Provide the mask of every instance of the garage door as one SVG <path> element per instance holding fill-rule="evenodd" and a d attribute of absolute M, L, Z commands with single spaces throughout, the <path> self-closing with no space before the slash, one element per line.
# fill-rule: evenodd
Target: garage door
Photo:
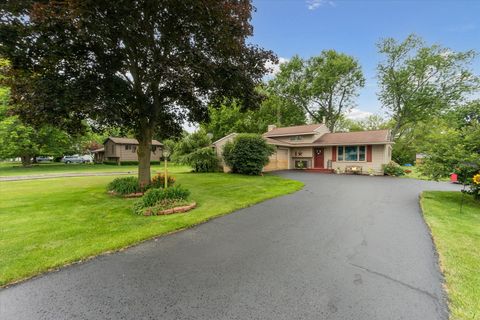
<path fill-rule="evenodd" d="M 275 153 L 269 157 L 269 163 L 264 167 L 264 171 L 268 171 L 281 170 L 288 169 L 288 149 L 277 149 Z"/>

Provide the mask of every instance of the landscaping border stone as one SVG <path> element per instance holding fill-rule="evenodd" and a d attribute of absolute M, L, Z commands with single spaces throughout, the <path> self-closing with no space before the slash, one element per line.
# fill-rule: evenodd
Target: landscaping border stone
<path fill-rule="evenodd" d="M 185 206 L 181 206 L 163 210 L 159 211 L 155 213 L 150 209 L 145 211 L 144 214 L 145 216 L 160 215 L 167 215 L 177 213 L 183 213 L 191 210 L 195 208 L 196 206 L 196 202 L 194 202 L 189 205 Z"/>

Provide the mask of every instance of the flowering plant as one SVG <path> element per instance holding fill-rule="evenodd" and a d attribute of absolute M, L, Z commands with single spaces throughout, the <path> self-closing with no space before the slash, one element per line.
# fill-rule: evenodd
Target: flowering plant
<path fill-rule="evenodd" d="M 472 179 L 474 184 L 480 185 L 480 173 L 478 174 L 476 174 Z"/>

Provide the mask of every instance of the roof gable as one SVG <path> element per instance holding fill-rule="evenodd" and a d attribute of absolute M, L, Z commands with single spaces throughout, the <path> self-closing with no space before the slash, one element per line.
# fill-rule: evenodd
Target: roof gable
<path fill-rule="evenodd" d="M 137 145 L 139 144 L 137 139 L 132 138 L 114 137 L 108 137 L 104 142 L 104 144 L 109 140 L 117 144 L 130 144 Z M 163 144 L 156 140 L 152 140 L 151 145 L 158 146 L 162 146 Z"/>
<path fill-rule="evenodd" d="M 390 130 L 374 130 L 370 131 L 347 132 L 335 133 L 327 133 L 323 135 L 312 143 L 316 144 L 334 145 L 355 144 L 370 144 L 391 143 L 390 134 Z"/>
<path fill-rule="evenodd" d="M 309 125 L 305 125 L 285 127 L 275 128 L 263 134 L 264 137 L 276 137 L 296 135 L 311 135 L 316 134 L 319 130 L 320 129 L 326 125 L 323 124 L 311 124 Z"/>

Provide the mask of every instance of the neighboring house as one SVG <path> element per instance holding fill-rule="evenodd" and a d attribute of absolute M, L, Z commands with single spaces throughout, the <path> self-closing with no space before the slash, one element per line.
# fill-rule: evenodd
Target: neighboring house
<path fill-rule="evenodd" d="M 136 139 L 128 138 L 109 137 L 103 142 L 104 147 L 91 152 L 94 154 L 94 162 L 99 163 L 106 161 L 112 162 L 113 161 L 119 163 L 129 161 L 138 161 L 137 149 L 139 144 Z M 152 140 L 151 147 L 151 161 L 159 161 L 162 155 L 162 143 L 156 140 Z"/>
<path fill-rule="evenodd" d="M 267 132 L 262 135 L 268 143 L 276 147 L 276 151 L 270 158 L 270 162 L 265 166 L 264 171 L 268 171 L 292 169 L 308 169 L 323 172 L 332 172 L 337 169 L 342 172 L 359 171 L 364 174 L 383 174 L 383 165 L 391 161 L 392 143 L 389 130 L 383 130 L 337 133 L 331 133 L 324 124 L 307 125 L 278 128 L 274 125 L 270 125 Z M 221 156 L 225 142 L 233 140 L 236 135 L 233 133 L 213 143 L 216 150 L 217 155 Z M 229 171 L 228 167 L 224 166 L 224 171 Z"/>

